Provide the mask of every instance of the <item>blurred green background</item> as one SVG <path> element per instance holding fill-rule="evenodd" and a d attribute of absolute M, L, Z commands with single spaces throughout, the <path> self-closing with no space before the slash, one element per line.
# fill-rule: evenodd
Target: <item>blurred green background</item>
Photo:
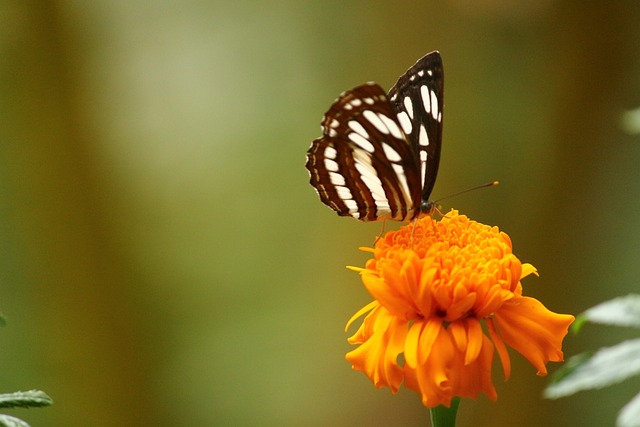
<path fill-rule="evenodd" d="M 0 392 L 43 388 L 56 402 L 48 409 L 10 411 L 37 426 L 225 426 L 425 426 L 429 416 L 414 392 L 376 390 L 363 374 L 351 370 L 343 355 L 350 349 L 343 328 L 348 318 L 370 300 L 357 275 L 343 266 L 363 264 L 367 257 L 356 248 L 372 243 L 381 226 L 338 217 L 318 201 L 304 168 L 305 153 L 325 111 L 341 91 L 372 79 L 387 88 L 422 55 L 437 48 L 443 56 L 446 76 L 444 145 L 436 198 L 497 178 L 502 185 L 461 196 L 444 204 L 510 233 L 517 256 L 538 267 L 542 277 L 524 280 L 525 291 L 558 312 L 577 313 L 605 299 L 639 289 L 640 137 L 624 132 L 620 122 L 625 111 L 640 106 L 640 2 L 514 1 L 254 1 L 3 1 L 0 5 L 0 307 L 9 324 L 0 331 Z M 551 402 L 539 396 L 547 381 L 514 352 L 512 378 L 505 384 L 496 363 L 497 403 L 483 397 L 461 404 L 459 426 L 612 425 L 617 410 L 639 390 L 636 383 Z M 617 342 L 631 332 L 592 327 L 565 340 L 565 355 Z"/>

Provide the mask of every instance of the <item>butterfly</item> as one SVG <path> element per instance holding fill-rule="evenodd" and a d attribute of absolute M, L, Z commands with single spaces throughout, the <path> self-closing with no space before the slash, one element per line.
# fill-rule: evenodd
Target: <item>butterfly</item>
<path fill-rule="evenodd" d="M 322 122 L 322 136 L 313 141 L 307 153 L 306 167 L 310 175 L 310 183 L 316 190 L 322 202 L 342 216 L 350 216 L 363 221 L 380 221 L 389 220 L 408 221 L 430 214 L 435 205 L 429 198 L 436 179 L 441 151 L 443 100 L 443 69 L 441 56 L 437 50 L 421 58 L 401 76 L 387 94 L 377 83 L 369 82 L 342 93 L 326 113 Z"/>

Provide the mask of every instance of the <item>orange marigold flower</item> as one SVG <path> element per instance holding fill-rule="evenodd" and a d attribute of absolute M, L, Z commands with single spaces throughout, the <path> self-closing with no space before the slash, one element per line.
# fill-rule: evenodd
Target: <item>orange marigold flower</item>
<path fill-rule="evenodd" d="M 386 234 L 376 242 L 375 249 L 362 248 L 375 254 L 364 269 L 349 267 L 360 273 L 364 284 L 375 300 L 356 313 L 348 322 L 347 327 L 365 313 L 364 322 L 348 342 L 359 346 L 345 356 L 355 369 L 364 372 L 377 387 L 388 386 L 395 394 L 404 380 L 405 386 L 420 393 L 425 407 L 449 406 L 453 397 L 476 397 L 481 391 L 494 401 L 497 397 L 491 374 L 493 355 L 497 350 L 506 378 L 510 376 L 510 361 L 506 346 L 512 347 L 531 362 L 539 375 L 546 375 L 546 362 L 563 360 L 561 343 L 575 317 L 551 312 L 536 299 L 523 296 L 520 279 L 537 271 L 531 264 L 523 264 L 512 252 L 512 244 L 509 236 L 497 228 L 475 222 L 453 210 L 437 222 L 428 217 Z"/>

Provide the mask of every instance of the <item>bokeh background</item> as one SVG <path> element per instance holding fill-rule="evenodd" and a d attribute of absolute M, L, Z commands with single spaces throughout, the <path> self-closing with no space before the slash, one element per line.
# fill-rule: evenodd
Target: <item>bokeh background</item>
<path fill-rule="evenodd" d="M 558 312 L 577 313 L 603 300 L 639 290 L 640 138 L 622 120 L 626 111 L 640 107 L 640 1 L 588 2 L 542 0 L 368 1 L 94 1 L 6 0 L 0 3 L 0 309 L 9 322 L 0 332 L 0 392 L 41 388 L 55 399 L 53 408 L 9 411 L 38 426 L 258 426 L 428 426 L 428 415 L 413 392 L 378 390 L 346 362 L 345 320 L 370 300 L 357 275 L 343 266 L 363 264 L 367 257 L 356 248 L 371 244 L 381 227 L 337 216 L 318 201 L 304 168 L 306 149 L 318 134 L 321 117 L 339 92 L 372 79 L 388 89 L 409 66 L 430 50 L 441 50 L 446 74 L 443 154 L 434 198 L 498 178 L 502 185 L 461 196 L 445 203 L 482 222 L 498 225 L 511 236 L 518 257 L 538 267 L 542 277 L 525 279 L 525 291 Z M 484 397 L 461 404 L 460 426 L 612 425 L 617 410 L 638 391 L 637 382 L 552 402 L 540 398 L 547 381 L 514 352 L 512 378 L 505 383 L 495 365 L 499 399 L 494 404 Z M 566 355 L 615 343 L 632 332 L 590 326 L 564 343 Z"/>

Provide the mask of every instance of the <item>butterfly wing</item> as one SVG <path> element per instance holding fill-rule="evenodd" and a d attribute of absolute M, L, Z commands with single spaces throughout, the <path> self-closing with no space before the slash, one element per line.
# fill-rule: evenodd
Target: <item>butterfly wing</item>
<path fill-rule="evenodd" d="M 413 148 L 415 155 L 419 160 L 422 190 L 421 203 L 423 211 L 428 204 L 429 197 L 435 183 L 439 165 L 442 137 L 443 87 L 444 83 L 442 61 L 439 52 L 435 51 L 424 56 L 403 75 L 398 80 L 389 92 L 389 98 L 399 121 Z"/>
<path fill-rule="evenodd" d="M 337 99 L 326 114 L 322 123 L 323 136 L 313 141 L 308 153 L 306 167 L 310 174 L 310 183 L 317 191 L 322 201 L 340 215 L 353 217 L 363 221 L 375 221 L 388 219 L 407 220 L 414 218 L 420 213 L 420 203 L 422 190 L 418 159 L 415 152 L 397 120 L 397 115 L 382 88 L 375 83 L 368 83 L 345 92 Z"/>

